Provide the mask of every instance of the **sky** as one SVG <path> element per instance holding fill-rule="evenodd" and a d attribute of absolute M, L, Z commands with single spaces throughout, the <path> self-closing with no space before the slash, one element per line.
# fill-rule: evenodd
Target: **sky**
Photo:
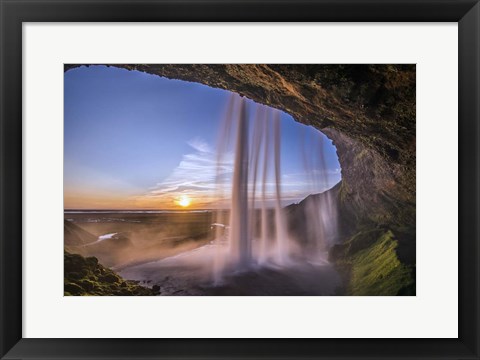
<path fill-rule="evenodd" d="M 195 83 L 168 79 L 140 72 L 103 66 L 91 66 L 68 70 L 64 76 L 64 208 L 69 209 L 204 209 L 226 206 L 229 201 L 219 201 L 218 163 L 219 136 L 231 92 Z M 283 204 L 297 202 L 309 194 L 323 191 L 335 185 L 340 179 L 340 167 L 334 146 L 328 138 L 315 129 L 296 122 L 287 114 L 280 111 L 281 135 L 281 184 Z M 224 197 L 229 198 L 234 155 L 232 147 L 223 151 L 222 159 Z M 253 119 L 257 104 L 247 99 L 249 113 Z M 274 193 L 275 182 L 272 176 L 267 183 L 268 192 Z"/>

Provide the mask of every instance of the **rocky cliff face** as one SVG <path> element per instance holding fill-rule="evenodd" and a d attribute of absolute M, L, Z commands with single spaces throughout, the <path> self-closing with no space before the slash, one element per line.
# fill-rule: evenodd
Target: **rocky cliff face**
<path fill-rule="evenodd" d="M 190 65 L 146 64 L 138 65 L 116 64 L 114 66 L 131 70 L 137 70 L 164 77 L 196 82 L 238 93 L 260 103 L 283 110 L 302 123 L 314 126 L 332 139 L 337 150 L 342 170 L 342 183 L 338 192 L 340 216 L 343 222 L 344 237 L 352 236 L 361 227 L 380 227 L 386 230 L 395 228 L 397 245 L 396 252 L 404 262 L 414 264 L 415 216 L 415 162 L 416 72 L 415 65 L 300 65 L 210 64 Z M 80 65 L 66 65 L 66 70 Z"/>

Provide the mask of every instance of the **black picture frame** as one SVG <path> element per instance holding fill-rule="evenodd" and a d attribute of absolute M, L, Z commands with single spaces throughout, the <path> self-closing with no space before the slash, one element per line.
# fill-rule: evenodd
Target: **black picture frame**
<path fill-rule="evenodd" d="M 0 162 L 0 215 L 1 271 L 0 356 L 5 359 L 155 359 L 204 359 L 213 358 L 258 359 L 290 358 L 347 359 L 361 358 L 406 359 L 479 359 L 479 262 L 479 168 L 480 5 L 478 0 L 298 0 L 245 1 L 233 0 L 127 0 L 121 1 L 93 0 L 0 0 L 1 22 L 1 78 L 0 129 L 1 139 Z M 147 22 L 151 21 L 200 21 L 325 22 L 458 22 L 459 38 L 459 274 L 459 339 L 117 339 L 42 339 L 22 338 L 22 22 Z"/>

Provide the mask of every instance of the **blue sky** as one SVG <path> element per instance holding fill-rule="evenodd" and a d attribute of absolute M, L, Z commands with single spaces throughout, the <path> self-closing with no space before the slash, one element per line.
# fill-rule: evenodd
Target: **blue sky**
<path fill-rule="evenodd" d="M 116 209 L 157 208 L 175 208 L 174 198 L 186 193 L 192 200 L 192 208 L 212 207 L 211 202 L 214 197 L 211 189 L 216 186 L 211 176 L 215 166 L 218 131 L 230 95 L 228 91 L 208 87 L 200 84 L 168 79 L 139 72 L 102 66 L 91 66 L 72 69 L 64 74 L 64 182 L 65 208 Z M 282 146 L 282 186 L 286 202 L 297 201 L 308 193 L 322 191 L 340 181 L 340 168 L 335 149 L 330 140 L 313 128 L 297 123 L 288 115 L 281 112 Z M 305 168 L 305 155 L 312 160 L 320 145 L 323 150 L 329 184 L 313 184 L 311 175 L 319 171 L 313 161 Z M 248 101 L 251 109 L 255 106 L 252 101 Z"/>

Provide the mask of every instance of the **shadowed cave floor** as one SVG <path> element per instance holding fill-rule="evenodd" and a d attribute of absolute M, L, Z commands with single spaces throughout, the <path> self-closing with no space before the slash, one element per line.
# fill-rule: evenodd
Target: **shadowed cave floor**
<path fill-rule="evenodd" d="M 233 273 L 224 276 L 219 285 L 214 286 L 212 278 L 213 250 L 214 245 L 207 245 L 192 251 L 186 252 L 170 258 L 128 267 L 118 271 L 121 276 L 127 279 L 140 281 L 142 285 L 151 286 L 158 285 L 160 289 L 160 295 L 188 296 L 209 295 L 240 296 L 312 296 L 343 295 L 341 278 L 333 266 L 325 262 L 317 264 L 304 261 L 291 262 L 286 266 L 280 267 L 273 264 L 260 267 L 256 266 L 246 271 Z"/>

